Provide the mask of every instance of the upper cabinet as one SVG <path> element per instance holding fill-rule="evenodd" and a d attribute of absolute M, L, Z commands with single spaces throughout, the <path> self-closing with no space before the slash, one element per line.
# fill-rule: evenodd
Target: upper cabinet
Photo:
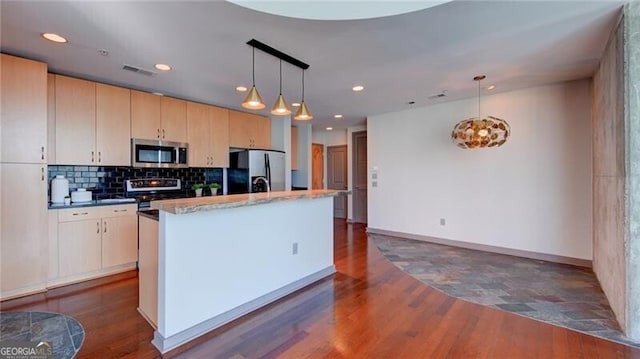
<path fill-rule="evenodd" d="M 297 127 L 293 126 L 291 128 L 291 169 L 293 170 L 297 170 L 298 168 L 298 134 Z"/>
<path fill-rule="evenodd" d="M 187 126 L 186 115 L 187 101 L 131 90 L 131 135 L 133 138 L 150 139 L 155 139 L 178 142 L 187 142 Z"/>
<path fill-rule="evenodd" d="M 124 166 L 130 165 L 130 90 L 122 88 L 64 76 L 56 75 L 55 80 L 55 144 L 56 154 L 54 163 L 76 165 L 101 165 Z"/>
<path fill-rule="evenodd" d="M 189 167 L 228 167 L 229 156 L 228 152 L 229 148 L 228 134 L 229 130 L 229 110 L 213 106 L 190 102 L 187 102 L 187 133 L 189 148 Z"/>
<path fill-rule="evenodd" d="M 47 64 L 4 54 L 0 54 L 1 58 L 0 64 L 1 70 L 0 84 L 1 98 L 0 126 L 2 130 L 0 136 L 0 158 L 2 163 L 35 163 L 42 164 L 47 162 Z"/>
<path fill-rule="evenodd" d="M 271 123 L 269 118 L 248 113 L 230 110 L 229 113 L 229 147 L 267 149 L 271 149 Z"/>

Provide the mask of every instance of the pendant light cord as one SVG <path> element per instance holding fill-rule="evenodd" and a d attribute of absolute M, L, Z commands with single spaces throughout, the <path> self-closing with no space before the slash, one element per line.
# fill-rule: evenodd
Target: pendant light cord
<path fill-rule="evenodd" d="M 480 99 L 481 93 L 481 80 L 478 80 L 478 118 L 480 121 L 481 117 Z"/>
<path fill-rule="evenodd" d="M 280 95 L 282 95 L 282 61 L 280 58 Z"/>
<path fill-rule="evenodd" d="M 304 76 L 305 70 L 303 70 L 302 79 L 302 102 L 304 102 L 304 90 L 305 92 Z"/>
<path fill-rule="evenodd" d="M 252 47 L 252 77 L 253 85 L 255 88 L 255 47 Z"/>

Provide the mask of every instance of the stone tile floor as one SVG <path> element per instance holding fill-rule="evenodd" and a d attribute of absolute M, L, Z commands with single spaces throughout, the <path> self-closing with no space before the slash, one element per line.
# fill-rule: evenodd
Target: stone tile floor
<path fill-rule="evenodd" d="M 640 348 L 640 343 L 631 341 L 623 335 L 605 296 L 596 278 L 591 269 L 480 251 L 466 249 L 374 234 L 368 235 L 388 260 L 409 274 L 428 285 L 456 298 L 506 311 Z"/>
<path fill-rule="evenodd" d="M 73 358 L 80 349 L 84 340 L 85 334 L 84 330 L 78 321 L 71 317 L 57 313 L 45 312 L 0 312 L 0 341 L 47 341 L 51 342 L 53 353 L 53 358 L 58 359 L 64 359 Z"/>

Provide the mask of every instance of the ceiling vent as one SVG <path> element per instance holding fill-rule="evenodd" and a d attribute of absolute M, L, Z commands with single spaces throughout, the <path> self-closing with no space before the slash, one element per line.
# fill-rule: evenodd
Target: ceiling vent
<path fill-rule="evenodd" d="M 125 64 L 124 65 L 122 69 L 128 71 L 148 76 L 153 76 L 157 75 L 157 72 L 139 67 L 134 66 Z"/>
<path fill-rule="evenodd" d="M 433 95 L 428 97 L 429 100 L 431 100 L 445 97 L 446 96 L 445 93 L 438 93 L 440 94 Z"/>

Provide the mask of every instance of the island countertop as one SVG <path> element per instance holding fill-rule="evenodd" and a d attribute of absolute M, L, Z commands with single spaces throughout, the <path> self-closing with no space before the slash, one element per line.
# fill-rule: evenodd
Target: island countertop
<path fill-rule="evenodd" d="M 330 197 L 349 194 L 350 192 L 343 190 L 309 190 L 305 191 L 288 191 L 266 192 L 243 194 L 216 196 L 209 196 L 157 201 L 151 201 L 151 208 L 156 209 L 174 214 L 185 214 L 197 212 L 225 209 L 256 205 L 265 204 L 280 201 L 284 201 Z"/>

